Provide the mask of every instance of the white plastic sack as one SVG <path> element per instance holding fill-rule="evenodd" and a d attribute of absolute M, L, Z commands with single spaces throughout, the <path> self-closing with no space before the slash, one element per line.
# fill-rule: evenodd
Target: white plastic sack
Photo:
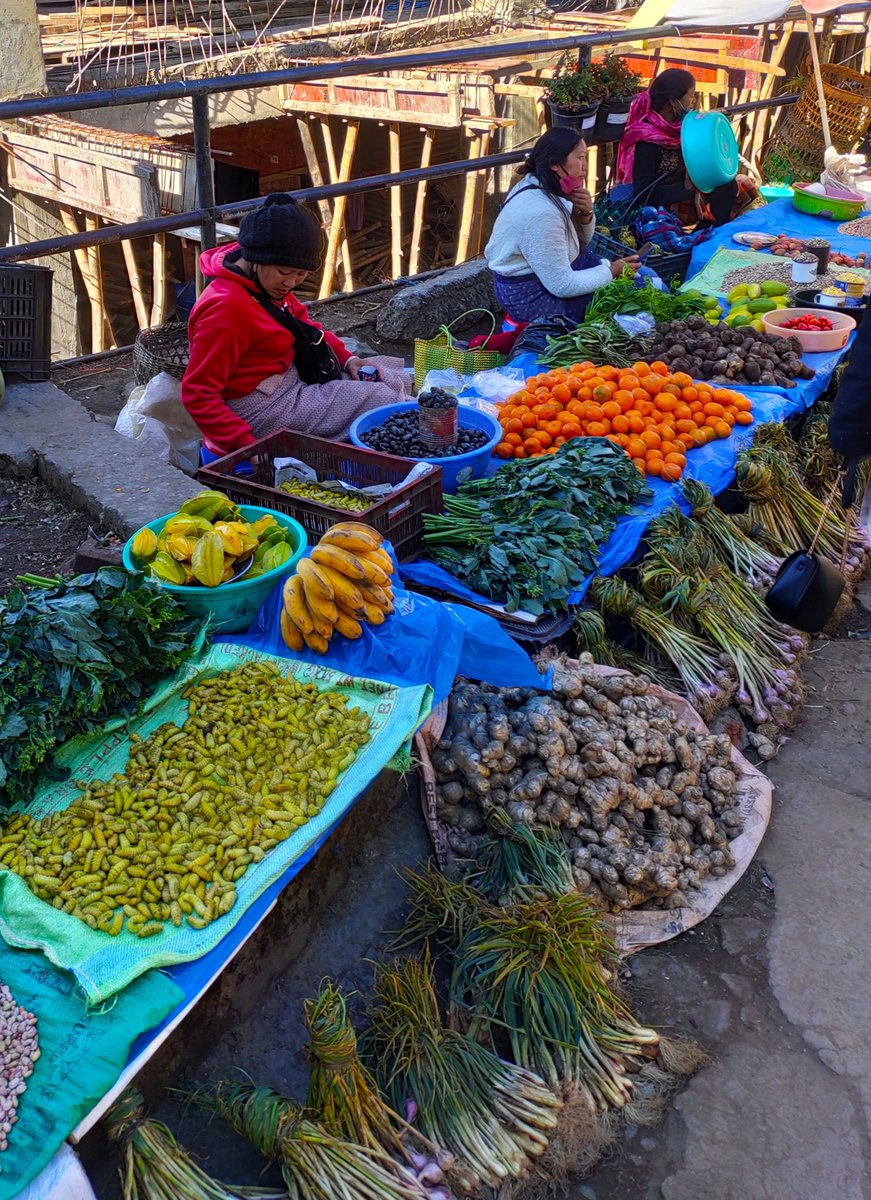
<path fill-rule="evenodd" d="M 199 465 L 199 449 L 202 438 L 200 431 L 181 403 L 180 382 L 165 371 L 150 380 L 145 387 L 136 387 L 119 415 L 115 427 L 116 431 L 146 445 L 166 462 L 194 477 Z"/>

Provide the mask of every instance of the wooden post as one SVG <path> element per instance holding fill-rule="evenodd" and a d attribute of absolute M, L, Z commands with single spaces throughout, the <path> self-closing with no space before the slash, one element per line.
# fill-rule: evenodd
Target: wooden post
<path fill-rule="evenodd" d="M 390 189 L 391 227 L 391 266 L 393 279 L 397 279 L 403 274 L 402 267 L 402 217 L 401 186 L 396 186 Z M 389 144 L 389 168 L 391 173 L 398 173 L 401 169 L 400 144 L 400 126 L 396 123 L 391 123 L 388 128 Z"/>
<path fill-rule="evenodd" d="M 214 249 L 217 243 L 216 234 L 216 222 L 214 214 L 215 200 L 214 175 L 210 138 L 209 109 L 209 97 L 205 95 L 194 95 L 192 99 L 193 121 L 193 131 L 198 203 L 201 208 L 209 211 L 201 226 L 201 246 L 203 251 Z"/>
<path fill-rule="evenodd" d="M 771 120 L 770 110 L 757 110 L 754 116 L 752 139 L 748 158 L 758 170 L 758 157 L 766 140 Z M 775 46 L 769 62 L 770 67 L 780 67 L 789 47 L 795 28 L 795 22 L 787 22 L 783 28 L 782 35 Z M 773 94 L 777 78 L 773 71 L 767 74 L 760 87 L 760 99 L 769 99 Z"/>
<path fill-rule="evenodd" d="M 480 172 L 476 177 L 476 205 L 474 233 L 475 256 L 479 255 L 481 251 L 481 245 L 484 222 L 488 173 Z M 479 156 L 486 157 L 490 152 L 491 143 L 493 132 L 492 128 L 481 132 L 479 143 Z"/>
<path fill-rule="evenodd" d="M 420 249 L 426 206 L 427 180 L 420 180 L 417 185 L 409 261 L 409 274 L 413 276 L 419 272 Z M 435 132 L 424 127 L 420 167 L 425 170 L 430 165 Z"/>
<path fill-rule="evenodd" d="M 331 294 L 333 288 L 339 245 L 344 228 L 346 205 L 346 196 L 338 196 L 335 200 L 322 281 L 319 298 L 325 298 Z M 350 120 L 347 126 L 341 163 L 337 182 L 346 182 L 350 180 L 359 129 L 359 120 Z"/>
<path fill-rule="evenodd" d="M 338 169 L 331 129 L 328 117 L 322 115 L 319 119 L 331 182 L 337 182 Z M 347 235 L 347 231 L 343 229 L 340 244 L 340 252 L 342 260 L 344 276 L 343 284 L 344 290 L 349 292 L 354 290 L 353 274 L 349 240 Z M 330 212 L 329 205 L 326 201 L 328 213 Z"/>
<path fill-rule="evenodd" d="M 123 254 L 131 289 L 138 327 L 142 329 L 148 327 L 149 317 L 144 295 L 141 276 L 136 259 L 135 252 L 132 240 L 126 239 L 120 243 Z"/>
<path fill-rule="evenodd" d="M 153 290 L 151 320 L 152 327 L 163 324 L 166 316 L 166 271 L 165 234 L 159 233 L 154 236 L 152 247 L 153 273 Z"/>
<path fill-rule="evenodd" d="M 467 260 L 470 242 L 472 222 L 474 217 L 477 182 L 476 172 L 470 171 L 466 173 L 463 201 L 455 262 L 458 266 Z M 473 159 L 479 157 L 480 136 L 475 132 L 471 137 L 469 157 Z"/>

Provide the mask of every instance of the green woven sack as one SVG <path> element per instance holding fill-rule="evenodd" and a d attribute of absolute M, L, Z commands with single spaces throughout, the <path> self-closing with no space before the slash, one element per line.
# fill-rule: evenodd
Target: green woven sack
<path fill-rule="evenodd" d="M 415 351 L 414 360 L 416 389 L 420 389 L 429 371 L 455 369 L 460 375 L 470 375 L 504 365 L 506 358 L 503 354 L 483 348 L 471 349 L 455 347 L 451 327 L 473 313 L 484 312 L 492 319 L 492 328 L 488 338 L 494 335 L 496 327 L 496 317 L 487 309 L 472 309 L 462 314 L 449 324 L 441 326 L 439 334 L 434 339 L 415 339 Z"/>

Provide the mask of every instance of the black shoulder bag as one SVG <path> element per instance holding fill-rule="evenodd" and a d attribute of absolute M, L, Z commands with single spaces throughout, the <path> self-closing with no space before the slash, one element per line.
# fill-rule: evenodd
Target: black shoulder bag
<path fill-rule="evenodd" d="M 321 384 L 340 379 L 344 373 L 332 348 L 326 340 L 324 332 L 308 322 L 295 317 L 283 307 L 275 303 L 265 294 L 251 292 L 252 298 L 279 324 L 293 335 L 294 341 L 294 363 L 303 384 Z"/>

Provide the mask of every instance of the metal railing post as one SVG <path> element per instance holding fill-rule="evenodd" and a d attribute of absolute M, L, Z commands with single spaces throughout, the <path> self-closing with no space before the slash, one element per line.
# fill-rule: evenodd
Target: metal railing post
<path fill-rule="evenodd" d="M 205 214 L 201 224 L 201 245 L 203 250 L 213 249 L 217 245 L 215 207 L 214 167 L 211 155 L 209 109 L 209 96 L 205 94 L 197 94 L 192 97 L 194 147 L 198 204 Z"/>

